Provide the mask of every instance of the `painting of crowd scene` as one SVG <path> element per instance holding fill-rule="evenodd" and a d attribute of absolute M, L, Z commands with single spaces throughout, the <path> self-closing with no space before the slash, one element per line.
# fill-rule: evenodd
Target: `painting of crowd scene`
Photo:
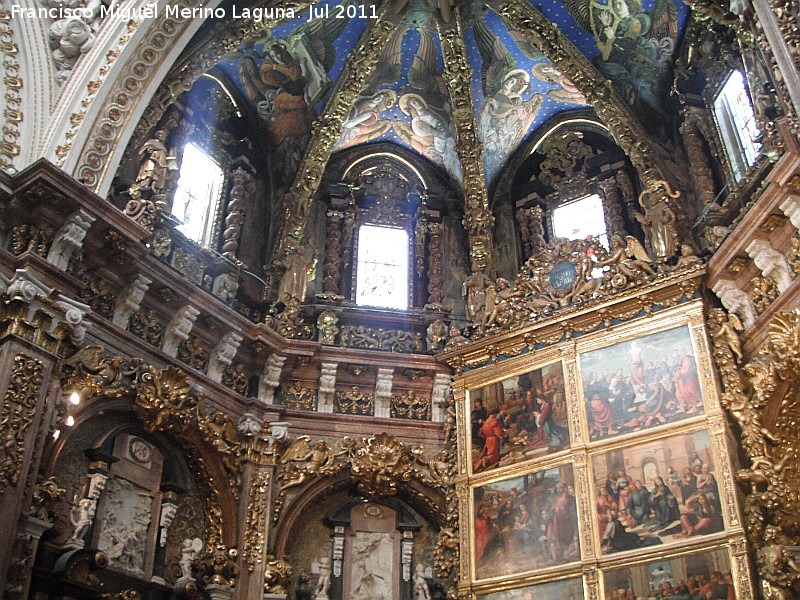
<path fill-rule="evenodd" d="M 700 383 L 688 328 L 682 326 L 583 354 L 580 359 L 584 395 L 591 441 L 598 441 L 619 434 L 638 431 L 682 420 L 704 412 Z"/>
<path fill-rule="evenodd" d="M 729 561 L 725 551 L 717 551 L 654 562 L 608 572 L 604 576 L 605 600 L 653 600 L 667 598 L 674 600 L 735 600 L 736 596 Z"/>
<path fill-rule="evenodd" d="M 594 504 L 597 527 L 603 553 L 607 554 L 663 544 L 675 543 L 685 539 L 723 531 L 722 506 L 715 466 L 712 459 L 710 439 L 706 431 L 672 437 L 653 443 L 611 452 L 594 457 L 592 463 L 594 472 L 596 496 Z"/>
<path fill-rule="evenodd" d="M 474 547 L 476 574 L 478 579 L 514 574 L 579 560 L 580 554 L 576 499 L 572 466 L 566 465 L 475 488 Z"/>
<path fill-rule="evenodd" d="M 509 590 L 505 590 L 484 595 L 477 596 L 477 600 L 584 600 L 584 595 L 582 579 L 577 579 L 570 579 Z"/>
<path fill-rule="evenodd" d="M 567 447 L 569 443 L 568 421 L 562 363 L 558 362 L 527 373 L 485 386 L 472 392 L 471 431 L 473 472 L 478 473 L 494 467 L 511 465 L 532 458 L 536 458 Z"/>

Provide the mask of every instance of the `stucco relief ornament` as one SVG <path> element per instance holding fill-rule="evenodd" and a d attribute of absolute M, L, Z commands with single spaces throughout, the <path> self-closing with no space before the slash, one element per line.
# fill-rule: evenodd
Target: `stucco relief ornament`
<path fill-rule="evenodd" d="M 800 482 L 796 424 L 800 416 L 800 312 L 779 313 L 769 325 L 769 344 L 743 367 L 748 376 L 744 378 L 737 364 L 739 344 L 732 340 L 737 329 L 722 309 L 713 309 L 709 315 L 709 329 L 713 342 L 714 357 L 723 382 L 722 403 L 741 427 L 741 442 L 751 466 L 737 471 L 738 482 L 748 491 L 745 501 L 745 527 L 751 542 L 757 550 L 757 560 L 762 597 L 768 599 L 796 598 L 800 592 L 800 572 L 797 555 L 800 541 Z M 767 406 L 780 402 L 780 412 L 773 427 L 767 428 L 762 419 Z"/>
<path fill-rule="evenodd" d="M 218 544 L 210 548 L 194 561 L 194 569 L 197 573 L 198 578 L 205 586 L 212 585 L 227 587 L 235 587 L 239 574 L 239 568 L 237 564 L 238 552 L 236 548 L 229 548 L 222 544 Z"/>
<path fill-rule="evenodd" d="M 422 449 L 418 447 L 409 448 L 387 434 L 382 433 L 367 440 L 365 444 L 356 447 L 351 460 L 351 474 L 358 476 L 358 489 L 370 496 L 384 496 L 397 494 L 398 481 L 410 481 L 414 468 L 412 456 L 421 454 Z"/>
<path fill-rule="evenodd" d="M 480 333 L 517 322 L 545 317 L 568 306 L 581 304 L 627 290 L 655 279 L 661 267 L 655 264 L 639 241 L 632 236 L 614 235 L 611 239 L 608 251 L 598 240 L 577 240 L 555 239 L 546 244 L 542 250 L 532 255 L 522 267 L 513 285 L 501 278 L 494 282 L 487 280 L 483 289 L 483 305 L 474 314 L 473 324 Z"/>
<path fill-rule="evenodd" d="M 273 555 L 268 555 L 267 560 L 264 577 L 264 592 L 271 594 L 286 594 L 290 583 L 292 572 L 292 567 L 287 560 L 287 557 L 277 558 Z"/>

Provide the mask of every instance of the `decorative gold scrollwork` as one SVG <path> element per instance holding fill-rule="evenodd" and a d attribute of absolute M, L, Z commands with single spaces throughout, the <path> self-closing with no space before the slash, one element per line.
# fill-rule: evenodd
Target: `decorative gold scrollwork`
<path fill-rule="evenodd" d="M 723 382 L 722 403 L 741 428 L 741 442 L 751 466 L 737 472 L 738 481 L 747 491 L 745 503 L 745 526 L 750 541 L 757 550 L 757 562 L 763 598 L 778 599 L 797 597 L 800 592 L 800 572 L 794 550 L 800 543 L 800 452 L 797 442 L 797 423 L 800 417 L 800 315 L 797 311 L 776 315 L 770 324 L 768 344 L 744 366 L 745 377 L 738 368 L 741 359 L 741 348 L 735 333 L 740 329 L 736 318 L 721 309 L 712 309 L 708 319 L 715 360 Z M 767 428 L 763 419 L 766 408 L 781 404 L 773 427 Z"/>
<path fill-rule="evenodd" d="M 0 495 L 4 493 L 7 487 L 15 485 L 18 480 L 26 446 L 24 437 L 33 420 L 41 385 L 44 366 L 41 361 L 20 353 L 14 356 L 9 383 L 3 399 L 2 411 L 0 415 L 0 435 L 3 441 L 0 457 Z"/>

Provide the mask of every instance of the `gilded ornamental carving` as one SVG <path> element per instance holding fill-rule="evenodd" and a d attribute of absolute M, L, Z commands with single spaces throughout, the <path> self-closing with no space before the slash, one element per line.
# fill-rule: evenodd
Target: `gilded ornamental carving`
<path fill-rule="evenodd" d="M 10 378 L 0 411 L 0 432 L 3 442 L 0 454 L 0 496 L 4 493 L 8 487 L 16 485 L 19 478 L 25 450 L 25 436 L 27 430 L 33 422 L 44 369 L 43 363 L 39 360 L 21 353 L 14 356 Z"/>
<path fill-rule="evenodd" d="M 799 388 L 800 348 L 797 341 L 800 335 L 800 312 L 780 313 L 770 323 L 767 345 L 745 364 L 742 374 L 740 343 L 736 334 L 738 320 L 721 309 L 712 309 L 708 318 L 715 360 L 723 382 L 722 403 L 740 427 L 742 445 L 750 464 L 738 472 L 738 481 L 748 491 L 745 503 L 745 527 L 750 541 L 756 548 L 762 596 L 767 599 L 781 599 L 795 597 L 800 593 L 800 569 L 796 560 L 796 549 L 800 542 L 800 480 L 798 474 L 797 421 L 800 416 Z M 773 424 L 764 419 L 768 409 L 777 403 L 780 408 Z"/>
<path fill-rule="evenodd" d="M 534 253 L 521 268 L 514 284 L 503 278 L 492 281 L 478 274 L 468 278 L 464 285 L 467 298 L 467 311 L 478 333 L 500 330 L 519 323 L 536 321 L 552 317 L 559 311 L 571 310 L 622 295 L 682 271 L 689 272 L 702 268 L 702 263 L 686 245 L 675 267 L 655 261 L 635 237 L 614 235 L 607 250 L 598 240 L 574 240 L 556 239 L 549 242 L 538 252 Z M 608 319 L 601 311 L 596 314 L 602 321 Z"/>

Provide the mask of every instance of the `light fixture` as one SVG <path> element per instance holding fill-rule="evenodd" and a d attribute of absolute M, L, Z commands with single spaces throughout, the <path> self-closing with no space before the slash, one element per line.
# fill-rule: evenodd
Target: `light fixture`
<path fill-rule="evenodd" d="M 53 432 L 52 436 L 53 440 L 58 440 L 60 436 L 61 432 L 61 430 L 59 429 L 57 429 Z"/>
<path fill-rule="evenodd" d="M 81 399 L 80 395 L 76 392 L 72 392 L 69 397 L 69 402 L 73 405 L 79 405 L 81 401 Z"/>
<path fill-rule="evenodd" d="M 73 416 L 71 415 L 67 416 L 67 417 L 65 422 L 66 426 L 71 427 L 74 425 L 75 421 Z"/>

